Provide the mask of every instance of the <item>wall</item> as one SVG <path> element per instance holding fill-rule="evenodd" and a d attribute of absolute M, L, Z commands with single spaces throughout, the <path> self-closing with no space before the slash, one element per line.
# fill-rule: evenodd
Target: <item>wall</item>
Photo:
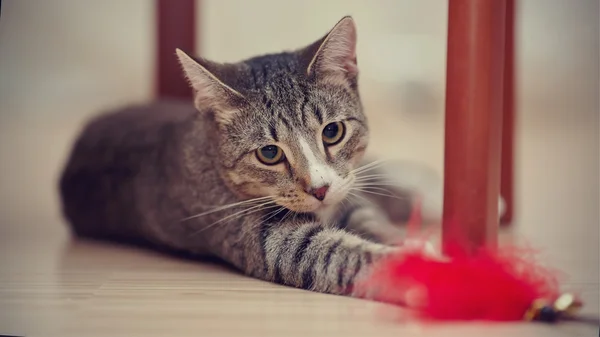
<path fill-rule="evenodd" d="M 23 119 L 31 121 L 48 120 L 65 117 L 80 118 L 110 106 L 115 106 L 128 102 L 148 99 L 151 94 L 154 39 L 153 34 L 153 2 L 144 0 L 105 0 L 101 1 L 85 0 L 42 0 L 14 1 L 2 1 L 2 16 L 0 20 L 0 123 Z"/>

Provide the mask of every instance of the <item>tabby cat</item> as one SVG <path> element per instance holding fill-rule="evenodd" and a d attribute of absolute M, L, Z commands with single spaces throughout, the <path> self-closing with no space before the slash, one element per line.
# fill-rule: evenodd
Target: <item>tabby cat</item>
<path fill-rule="evenodd" d="M 352 17 L 345 17 L 323 38 L 299 50 L 255 57 L 234 64 L 220 64 L 201 58 L 192 58 L 179 49 L 175 52 L 195 93 L 194 106 L 186 102 L 166 101 L 127 108 L 97 117 L 86 126 L 75 145 L 60 181 L 64 213 L 76 235 L 88 238 L 142 243 L 157 248 L 220 258 L 248 275 L 273 282 L 320 292 L 358 296 L 351 285 L 377 259 L 400 248 L 394 244 L 401 236 L 401 229 L 392 225 L 388 215 L 399 209 L 410 210 L 410 198 L 399 190 L 388 193 L 371 169 L 377 168 L 375 162 L 360 166 L 370 137 L 368 125 L 361 103 L 357 84 L 356 29 Z M 387 210 L 377 208 L 378 196 L 394 197 Z"/>

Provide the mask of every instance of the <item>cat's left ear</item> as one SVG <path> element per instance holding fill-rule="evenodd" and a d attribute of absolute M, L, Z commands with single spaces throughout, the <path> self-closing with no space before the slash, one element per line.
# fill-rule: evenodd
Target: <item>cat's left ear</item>
<path fill-rule="evenodd" d="M 356 52 L 357 36 L 356 28 L 354 20 L 349 15 L 340 20 L 326 36 L 307 48 L 306 52 L 311 53 L 312 57 L 307 68 L 307 75 L 321 80 L 343 83 L 344 82 L 355 86 L 358 76 L 358 72 Z"/>

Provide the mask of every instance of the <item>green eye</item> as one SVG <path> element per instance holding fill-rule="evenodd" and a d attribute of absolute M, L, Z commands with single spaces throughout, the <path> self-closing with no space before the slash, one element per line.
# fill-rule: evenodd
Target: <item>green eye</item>
<path fill-rule="evenodd" d="M 334 145 L 340 142 L 343 138 L 345 134 L 345 125 L 341 122 L 335 122 L 329 124 L 324 127 L 322 134 L 323 142 L 327 145 Z"/>
<path fill-rule="evenodd" d="M 279 147 L 275 145 L 268 145 L 257 150 L 256 153 L 257 157 L 263 164 L 270 165 L 274 165 L 280 162 L 285 158 L 283 150 Z"/>

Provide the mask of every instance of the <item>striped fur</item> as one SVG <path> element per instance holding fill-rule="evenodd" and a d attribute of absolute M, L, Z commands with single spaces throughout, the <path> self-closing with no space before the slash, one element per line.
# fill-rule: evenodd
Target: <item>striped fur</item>
<path fill-rule="evenodd" d="M 329 34 L 310 45 L 297 51 L 261 56 L 233 64 L 220 64 L 202 59 L 195 59 L 178 50 L 184 72 L 196 94 L 194 105 L 184 102 L 159 102 L 147 105 L 130 107 L 97 117 L 87 125 L 76 142 L 60 181 L 64 213 L 75 233 L 83 237 L 139 243 L 173 251 L 216 256 L 249 275 L 277 283 L 326 293 L 356 295 L 352 287 L 357 277 L 366 271 L 372 262 L 394 250 L 391 244 L 399 238 L 399 229 L 391 225 L 374 198 L 366 204 L 367 197 L 350 200 L 350 193 L 356 179 L 355 170 L 361 161 L 368 143 L 368 122 L 363 113 L 357 86 L 356 49 L 356 32 L 352 19 L 347 17 L 338 23 Z M 265 165 L 258 160 L 256 150 L 272 143 L 283 149 L 286 160 L 276 165 Z M 334 145 L 324 144 L 323 128 L 331 122 L 343 122 L 346 130 L 343 139 Z M 327 184 L 330 188 L 323 200 L 316 199 L 310 191 Z M 410 209 L 410 200 L 406 198 L 399 203 L 387 203 L 397 213 L 398 208 Z"/>

